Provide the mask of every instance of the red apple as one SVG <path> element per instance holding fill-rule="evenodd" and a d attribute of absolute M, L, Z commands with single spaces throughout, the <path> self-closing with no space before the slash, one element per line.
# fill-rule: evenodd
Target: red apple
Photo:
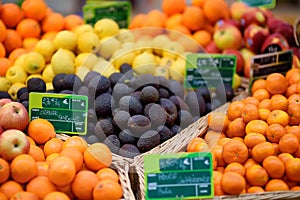
<path fill-rule="evenodd" d="M 4 130 L 0 125 L 0 136 L 4 131 Z"/>
<path fill-rule="evenodd" d="M 249 7 L 246 3 L 237 1 L 235 1 L 231 4 L 230 9 L 231 16 L 233 19 L 240 20 L 243 14 Z"/>
<path fill-rule="evenodd" d="M 250 25 L 250 24 L 265 25 L 267 22 L 267 17 L 264 13 L 263 11 L 256 7 L 249 7 L 243 14 L 241 17 L 240 22 L 243 27 L 246 27 Z"/>
<path fill-rule="evenodd" d="M 288 42 L 284 36 L 279 33 L 273 33 L 266 38 L 261 47 L 261 52 L 266 53 L 277 52 L 287 50 L 289 49 L 289 45 Z"/>
<path fill-rule="evenodd" d="M 273 18 L 268 18 L 267 25 L 267 26 L 269 29 L 271 33 L 275 32 L 276 29 L 281 26 L 286 24 L 288 23 L 283 20 L 275 17 L 271 17 Z"/>
<path fill-rule="evenodd" d="M 261 48 L 262 44 L 269 35 L 270 34 L 268 29 L 255 24 L 252 24 L 248 26 L 247 27 L 244 31 L 244 36 L 245 46 L 252 51 L 257 54 L 258 54 L 261 52 Z"/>
<path fill-rule="evenodd" d="M 12 102 L 12 100 L 8 98 L 2 98 L 4 99 L 0 99 L 0 108 L 7 103 Z"/>
<path fill-rule="evenodd" d="M 17 156 L 21 154 L 24 154 L 28 153 L 30 147 L 30 143 L 27 137 L 22 131 L 14 129 L 10 129 L 5 131 L 0 135 L 0 147 L 1 145 L 0 152 L 0 156 L 4 159 L 8 161 L 10 161 L 14 159 Z"/>
<path fill-rule="evenodd" d="M 290 48 L 293 50 L 294 55 L 298 57 L 299 60 L 300 58 L 300 48 L 294 47 Z"/>
<path fill-rule="evenodd" d="M 221 51 L 216 45 L 214 41 L 212 41 L 207 45 L 205 47 L 205 51 L 208 53 L 220 53 Z"/>
<path fill-rule="evenodd" d="M 235 49 L 225 49 L 223 52 L 223 54 L 234 55 L 236 55 L 236 72 L 237 74 L 241 74 L 243 72 L 244 62 L 243 57 L 240 51 Z"/>
<path fill-rule="evenodd" d="M 11 102 L 4 105 L 4 106 L 0 108 L 0 126 L 2 126 L 5 130 L 12 129 L 17 129 L 23 131 L 28 126 L 29 122 L 29 117 L 28 113 L 26 109 L 21 103 L 17 102 Z"/>
<path fill-rule="evenodd" d="M 244 63 L 244 76 L 247 78 L 251 77 L 250 76 L 251 59 L 255 54 L 255 53 L 250 50 L 246 48 L 242 48 L 240 51 L 243 57 Z"/>
<path fill-rule="evenodd" d="M 226 25 L 228 26 L 220 27 L 213 35 L 213 39 L 217 47 L 222 50 L 231 48 L 232 49 L 238 49 L 242 46 L 243 42 L 243 40 L 242 35 L 239 29 L 232 25 Z"/>
<path fill-rule="evenodd" d="M 241 30 L 241 25 L 239 21 L 234 19 L 221 19 L 219 20 L 215 23 L 214 28 L 215 31 L 221 28 L 222 27 L 226 26 L 230 25 L 229 26 L 233 25 L 234 26 L 240 30 Z"/>
<path fill-rule="evenodd" d="M 294 35 L 294 29 L 292 25 L 287 23 L 286 24 L 282 24 L 274 29 L 273 31 L 275 31 L 272 33 L 279 33 L 285 37 L 285 38 L 288 42 L 289 46 L 296 46 L 296 43 Z"/>

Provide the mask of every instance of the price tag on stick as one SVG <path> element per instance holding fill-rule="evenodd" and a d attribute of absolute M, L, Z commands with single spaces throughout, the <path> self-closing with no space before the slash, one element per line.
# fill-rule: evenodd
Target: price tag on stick
<path fill-rule="evenodd" d="M 251 59 L 250 80 L 249 87 L 249 91 L 251 91 L 252 85 L 253 82 L 258 79 L 262 78 L 266 78 L 269 74 L 276 73 L 280 73 L 284 74 L 289 70 L 292 68 L 293 56 L 293 51 L 291 50 L 286 50 L 288 51 L 283 51 L 264 54 L 258 55 L 253 56 Z"/>
<path fill-rule="evenodd" d="M 88 104 L 88 100 L 87 96 L 75 95 L 63 94 L 41 93 L 35 93 L 33 92 L 29 94 L 29 116 L 31 120 L 38 118 L 42 118 L 46 119 L 52 123 L 57 133 L 75 134 L 82 135 L 86 135 L 87 129 L 87 118 Z"/>
<path fill-rule="evenodd" d="M 145 155 L 144 160 L 144 173 L 145 177 L 146 199 L 149 200 L 157 200 L 180 199 L 210 198 L 214 196 L 212 158 L 211 152 L 195 152 L 193 153 L 164 154 L 153 154 Z"/>

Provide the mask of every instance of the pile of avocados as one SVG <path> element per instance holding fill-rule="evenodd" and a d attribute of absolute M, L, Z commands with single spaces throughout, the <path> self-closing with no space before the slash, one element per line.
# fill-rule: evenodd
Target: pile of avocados
<path fill-rule="evenodd" d="M 28 97 L 30 92 L 41 92 L 84 95 L 88 96 L 88 116 L 87 133 L 84 137 L 89 144 L 97 142 L 103 142 L 110 148 L 112 152 L 128 158 L 132 158 L 140 154 L 148 151 L 167 140 L 171 138 L 204 115 L 228 101 L 232 100 L 234 93 L 231 87 L 225 85 L 225 90 L 217 89 L 214 96 L 207 87 L 202 87 L 192 90 L 185 90 L 182 83 L 174 80 L 148 74 L 136 75 L 130 66 L 126 63 L 121 66 L 120 71 L 112 74 L 108 78 L 95 71 L 91 71 L 85 76 L 83 82 L 76 74 L 57 74 L 53 79 L 53 90 L 46 91 L 46 86 L 42 79 L 36 78 L 29 79 L 28 84 L 26 88 L 21 88 L 18 92 L 18 99 L 28 110 Z"/>

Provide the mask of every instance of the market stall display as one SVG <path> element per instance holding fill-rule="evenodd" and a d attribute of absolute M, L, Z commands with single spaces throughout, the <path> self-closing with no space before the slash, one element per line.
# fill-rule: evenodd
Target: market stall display
<path fill-rule="evenodd" d="M 154 8 L 146 13 L 138 13 L 127 21 L 129 4 L 125 3 L 126 9 L 121 18 L 126 21 L 116 21 L 105 12 L 105 17 L 90 20 L 90 25 L 80 15 L 70 14 L 66 16 L 52 10 L 44 1 L 24 0 L 18 4 L 6 3 L 0 5 L 0 193 L 0 199 L 16 198 L 45 199 L 61 198 L 67 199 L 147 199 L 171 197 L 166 193 L 176 193 L 175 188 L 162 190 L 161 196 L 154 192 L 150 198 L 148 187 L 157 188 L 148 185 L 149 166 L 144 167 L 147 156 L 199 152 L 210 152 L 212 170 L 205 172 L 211 175 L 211 191 L 201 190 L 206 196 L 224 199 L 258 199 L 299 198 L 299 122 L 299 84 L 300 50 L 293 25 L 274 15 L 271 10 L 261 7 L 253 7 L 240 2 L 229 4 L 223 0 L 192 0 L 190 4 L 183 0 L 163 0 L 159 8 Z M 98 5 L 92 1 L 89 5 L 94 8 Z M 104 6 L 116 5 L 109 3 Z"/>

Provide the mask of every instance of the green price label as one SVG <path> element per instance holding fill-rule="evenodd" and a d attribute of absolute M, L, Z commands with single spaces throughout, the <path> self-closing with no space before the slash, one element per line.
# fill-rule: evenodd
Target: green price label
<path fill-rule="evenodd" d="M 241 1 L 252 7 L 264 7 L 270 9 L 274 8 L 276 5 L 276 0 L 239 0 Z"/>
<path fill-rule="evenodd" d="M 89 24 L 93 25 L 99 20 L 104 18 L 108 18 L 113 20 L 117 22 L 120 28 L 128 28 L 128 27 L 130 20 L 131 6 L 130 2 L 126 1 L 102 1 L 88 0 L 84 6 L 83 7 L 83 17 L 86 23 Z"/>
<path fill-rule="evenodd" d="M 198 53 L 200 54 L 188 54 L 186 58 L 186 71 L 184 84 L 185 88 L 197 88 L 202 86 L 206 86 L 212 89 L 216 87 L 223 82 L 225 84 L 233 85 L 233 78 L 236 68 L 236 55 L 212 54 L 204 54 Z"/>
<path fill-rule="evenodd" d="M 145 187 L 146 189 L 146 199 L 150 200 L 153 199 L 157 200 L 184 199 L 207 198 L 212 198 L 214 193 L 213 186 L 213 180 L 212 157 L 211 153 L 196 152 L 194 153 L 163 154 L 153 154 L 145 155 L 144 160 Z"/>
<path fill-rule="evenodd" d="M 33 92 L 29 94 L 29 115 L 31 120 L 38 118 L 42 118 L 46 119 L 52 123 L 57 133 L 61 133 L 74 134 L 85 135 L 87 131 L 87 122 L 88 100 L 87 96 L 75 95 L 62 94 L 42 93 L 33 93 Z"/>

